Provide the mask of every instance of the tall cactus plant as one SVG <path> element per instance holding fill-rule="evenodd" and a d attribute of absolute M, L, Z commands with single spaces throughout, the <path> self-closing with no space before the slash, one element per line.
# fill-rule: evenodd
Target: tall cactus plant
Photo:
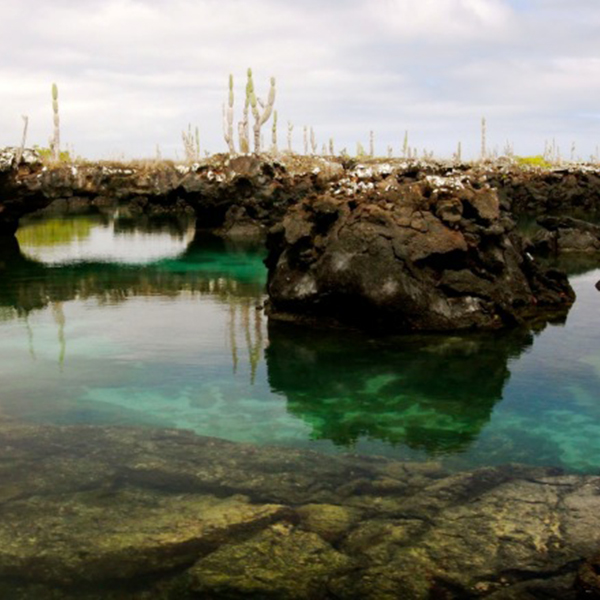
<path fill-rule="evenodd" d="M 28 115 L 21 115 L 24 123 L 21 144 L 17 150 L 15 157 L 15 165 L 18 167 L 21 161 L 24 151 L 26 143 L 27 134 L 28 126 Z"/>
<path fill-rule="evenodd" d="M 289 153 L 292 153 L 292 135 L 294 126 L 293 125 L 290 120 L 289 122 L 288 120 L 287 137 L 287 148 Z"/>
<path fill-rule="evenodd" d="M 273 112 L 272 133 L 272 146 L 271 151 L 275 154 L 279 153 L 278 152 L 277 127 L 278 114 L 276 110 Z"/>
<path fill-rule="evenodd" d="M 485 161 L 487 157 L 487 143 L 486 139 L 487 135 L 487 125 L 485 117 L 482 117 L 481 122 L 481 161 Z"/>
<path fill-rule="evenodd" d="M 229 74 L 229 89 L 227 105 L 223 104 L 223 116 L 224 120 L 223 124 L 224 130 L 224 135 L 230 154 L 235 154 L 235 148 L 233 130 L 233 116 L 234 112 L 233 109 L 234 103 L 233 80 L 233 75 Z"/>
<path fill-rule="evenodd" d="M 55 161 L 59 161 L 60 157 L 60 122 L 59 118 L 58 95 L 58 89 L 56 83 L 52 83 L 52 100 L 53 118 L 54 130 L 53 137 L 51 140 L 51 151 L 52 157 Z"/>
<path fill-rule="evenodd" d="M 242 154 L 246 154 L 250 152 L 249 137 L 249 123 L 248 118 L 249 106 L 249 102 L 247 97 L 244 108 L 242 121 L 239 122 L 238 125 L 239 147 Z"/>
<path fill-rule="evenodd" d="M 273 76 L 270 80 L 270 88 L 268 98 L 266 104 L 258 100 L 255 93 L 252 75 L 252 70 L 248 69 L 247 75 L 248 79 L 247 88 L 247 98 L 251 107 L 254 119 L 253 131 L 254 135 L 254 153 L 260 153 L 261 145 L 261 140 L 260 129 L 268 120 L 272 114 L 276 93 L 276 82 Z"/>

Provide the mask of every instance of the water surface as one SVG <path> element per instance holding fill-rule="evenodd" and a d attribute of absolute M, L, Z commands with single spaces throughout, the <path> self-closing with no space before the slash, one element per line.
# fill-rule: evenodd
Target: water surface
<path fill-rule="evenodd" d="M 6 416 L 37 423 L 84 423 L 184 428 L 230 440 L 311 448 L 328 452 L 361 452 L 414 460 L 440 460 L 452 469 L 511 462 L 560 466 L 571 471 L 596 472 L 600 471 L 600 323 L 595 317 L 600 296 L 594 286 L 600 275 L 594 263 L 576 267 L 571 280 L 578 298 L 565 323 L 551 324 L 538 332 L 516 331 L 490 334 L 401 336 L 378 340 L 358 333 L 321 332 L 267 323 L 263 309 L 266 274 L 262 246 L 235 244 L 194 232 L 193 224 L 130 221 L 116 216 L 36 220 L 24 225 L 18 233 L 20 247 L 6 243 L 0 249 L 0 412 Z"/>

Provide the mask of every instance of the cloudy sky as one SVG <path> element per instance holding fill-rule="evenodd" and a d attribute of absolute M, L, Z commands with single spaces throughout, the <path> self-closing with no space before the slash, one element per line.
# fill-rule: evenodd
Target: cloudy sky
<path fill-rule="evenodd" d="M 224 151 L 221 106 L 226 97 L 228 74 L 233 73 L 236 87 L 236 120 L 241 112 L 246 67 L 252 66 L 258 95 L 267 96 L 269 76 L 276 76 L 281 145 L 285 145 L 285 126 L 288 120 L 294 124 L 294 148 L 302 151 L 302 126 L 313 126 L 319 146 L 333 137 L 336 148 L 354 153 L 358 140 L 368 147 L 369 131 L 374 130 L 376 153 L 385 154 L 390 144 L 398 155 L 407 129 L 411 146 L 433 150 L 437 156 L 451 156 L 460 140 L 465 156 L 479 153 L 481 117 L 487 120 L 488 146 L 502 151 L 508 139 L 520 155 L 541 154 L 546 140 L 554 139 L 568 159 L 574 141 L 577 155 L 588 159 L 600 142 L 600 0 L 293 0 L 51 0 L 0 0 L 0 146 L 19 144 L 23 114 L 29 115 L 29 144 L 47 145 L 52 129 L 51 82 L 58 83 L 62 142 L 87 158 L 154 157 L 158 145 L 164 157 L 183 157 L 181 132 L 189 123 L 199 127 L 203 150 Z"/>

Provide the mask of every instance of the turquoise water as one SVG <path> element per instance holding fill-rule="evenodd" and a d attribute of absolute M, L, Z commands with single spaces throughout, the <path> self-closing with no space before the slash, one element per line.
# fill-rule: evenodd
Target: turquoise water
<path fill-rule="evenodd" d="M 565 323 L 551 324 L 538 332 L 517 331 L 480 335 L 411 336 L 377 339 L 355 333 L 319 332 L 268 323 L 263 311 L 265 275 L 262 246 L 236 244 L 194 233 L 193 223 L 137 223 L 107 216 L 32 222 L 19 231 L 20 247 L 6 243 L 0 249 L 0 415 L 38 423 L 86 423 L 187 428 L 202 434 L 240 441 L 313 448 L 321 451 L 370 453 L 414 460 L 439 460 L 452 469 L 511 462 L 560 466 L 570 471 L 600 472 L 600 321 L 596 318 L 600 293 L 594 288 L 600 274 L 589 262 L 575 267 L 572 282 L 578 297 Z"/>

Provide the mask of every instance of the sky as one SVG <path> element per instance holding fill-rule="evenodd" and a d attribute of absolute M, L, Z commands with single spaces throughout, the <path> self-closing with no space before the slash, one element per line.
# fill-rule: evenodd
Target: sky
<path fill-rule="evenodd" d="M 452 156 L 460 141 L 464 158 L 477 157 L 481 147 L 481 118 L 486 118 L 488 148 L 502 154 L 509 143 L 518 156 L 542 154 L 546 143 L 556 143 L 565 159 L 573 156 L 588 160 L 600 143 L 600 0 L 287 0 L 0 0 L 0 147 L 20 144 L 24 114 L 29 118 L 27 145 L 47 146 L 52 133 L 51 83 L 58 84 L 62 144 L 76 155 L 92 159 L 154 158 L 159 150 L 162 157 L 180 159 L 184 156 L 181 132 L 190 125 L 199 128 L 202 152 L 223 152 L 227 148 L 223 135 L 222 103 L 226 100 L 229 73 L 235 78 L 235 122 L 241 118 L 247 68 L 252 66 L 257 96 L 267 98 L 270 76 L 276 77 L 279 147 L 287 147 L 287 122 L 293 124 L 293 150 L 303 152 L 303 127 L 313 127 L 319 151 L 332 137 L 335 149 L 355 154 L 358 141 L 367 149 L 372 130 L 376 155 L 401 154 L 406 130 L 410 146 L 442 158 Z M 270 142 L 270 126 L 266 124 L 264 138 Z"/>

